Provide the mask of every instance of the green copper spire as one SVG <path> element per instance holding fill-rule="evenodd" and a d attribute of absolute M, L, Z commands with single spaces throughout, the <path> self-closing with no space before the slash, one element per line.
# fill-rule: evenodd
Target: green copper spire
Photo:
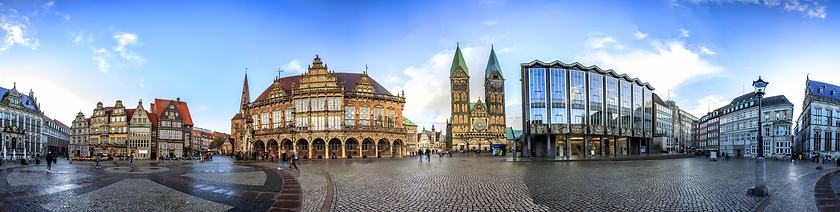
<path fill-rule="evenodd" d="M 464 70 L 467 76 L 469 76 L 469 71 L 466 64 L 464 59 L 460 50 L 459 43 L 457 47 L 456 48 L 456 52 L 453 61 L 450 73 L 450 76 L 454 76 L 456 71 L 459 65 L 463 70 Z"/>
<path fill-rule="evenodd" d="M 488 61 L 486 70 L 485 72 L 486 74 L 485 78 L 489 78 L 491 75 L 493 71 L 498 71 L 502 79 L 504 79 L 504 77 L 497 58 L 493 47 L 491 45 L 491 53 Z"/>

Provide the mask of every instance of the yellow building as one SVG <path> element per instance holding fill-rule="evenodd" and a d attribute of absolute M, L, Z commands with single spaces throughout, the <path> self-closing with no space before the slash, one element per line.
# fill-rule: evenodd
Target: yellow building
<path fill-rule="evenodd" d="M 305 74 L 274 79 L 273 83 L 255 100 L 251 103 L 246 78 L 239 112 L 231 121 L 231 129 L 235 152 L 250 157 L 261 152 L 268 155 L 285 151 L 294 151 L 299 153 L 302 158 L 325 158 L 334 155 L 340 158 L 353 157 L 400 156 L 406 154 L 407 132 L 401 115 L 405 101 L 404 95 L 392 94 L 365 73 L 339 73 L 329 70 L 317 55 Z"/>

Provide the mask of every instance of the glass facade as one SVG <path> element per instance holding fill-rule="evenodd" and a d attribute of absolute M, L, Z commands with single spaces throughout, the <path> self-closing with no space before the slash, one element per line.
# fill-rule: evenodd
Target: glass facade
<path fill-rule="evenodd" d="M 545 69 L 539 68 L 531 68 L 530 71 L 529 100 L 530 98 L 530 119 L 532 124 L 543 124 L 547 123 L 546 111 L 545 78 Z"/>
<path fill-rule="evenodd" d="M 644 153 L 652 138 L 654 118 L 652 91 L 648 85 L 641 85 L 634 80 L 630 80 L 624 75 L 619 76 L 614 73 L 573 65 L 523 65 L 523 73 L 526 77 L 522 85 L 526 95 L 523 99 L 524 110 L 526 114 L 526 136 L 537 141 L 530 146 L 532 153 L 538 156 L 572 156 L 636 154 Z"/>
<path fill-rule="evenodd" d="M 604 94 L 603 75 L 596 73 L 589 73 L 589 88 L 590 92 L 589 103 L 589 111 L 590 125 L 599 125 L 603 126 L 605 121 L 603 112 L 604 110 Z"/>
<path fill-rule="evenodd" d="M 570 73 L 570 83 L 571 111 L 570 109 L 571 124 L 586 124 L 586 115 L 587 117 L 586 108 L 586 94 L 587 90 L 585 86 L 586 81 L 586 77 L 585 72 L 581 71 L 573 70 Z"/>
<path fill-rule="evenodd" d="M 566 104 L 567 106 L 567 100 L 566 69 L 559 69 L 551 68 L 550 71 L 550 84 L 551 94 L 550 92 L 551 100 L 550 108 L 551 112 L 551 124 L 567 124 L 568 122 Z"/>
<path fill-rule="evenodd" d="M 605 126 L 610 127 L 619 127 L 619 118 L 618 85 L 618 79 L 610 77 L 605 77 L 605 82 L 606 114 L 606 121 Z"/>

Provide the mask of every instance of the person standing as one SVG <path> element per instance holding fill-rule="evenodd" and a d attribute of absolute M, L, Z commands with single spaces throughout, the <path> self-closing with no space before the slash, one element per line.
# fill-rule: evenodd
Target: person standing
<path fill-rule="evenodd" d="M 422 162 L 423 156 L 422 151 L 423 150 L 418 150 L 419 154 L 418 152 L 419 162 L 423 163 Z"/>
<path fill-rule="evenodd" d="M 430 162 L 430 154 L 431 152 L 428 148 L 425 152 L 425 155 L 427 159 L 427 162 Z"/>
<path fill-rule="evenodd" d="M 53 157 L 50 151 L 46 156 L 47 166 L 47 172 L 50 173 L 51 171 L 51 166 Z"/>
<path fill-rule="evenodd" d="M 133 167 L 133 164 L 134 154 L 131 154 L 129 155 L 130 167 Z"/>
<path fill-rule="evenodd" d="M 101 168 L 101 155 L 97 154 L 95 158 L 95 162 L 96 166 L 97 169 Z"/>

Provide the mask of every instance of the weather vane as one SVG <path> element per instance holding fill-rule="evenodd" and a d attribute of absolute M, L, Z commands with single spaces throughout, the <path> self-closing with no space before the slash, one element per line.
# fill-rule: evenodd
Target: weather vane
<path fill-rule="evenodd" d="M 366 71 L 368 71 L 368 65 L 366 64 L 365 63 Z"/>
<path fill-rule="evenodd" d="M 283 69 L 279 69 L 278 72 L 278 76 L 281 76 L 282 72 L 284 72 L 284 70 Z"/>
<path fill-rule="evenodd" d="M 247 75 L 247 72 L 248 68 L 245 68 L 245 71 Z"/>

